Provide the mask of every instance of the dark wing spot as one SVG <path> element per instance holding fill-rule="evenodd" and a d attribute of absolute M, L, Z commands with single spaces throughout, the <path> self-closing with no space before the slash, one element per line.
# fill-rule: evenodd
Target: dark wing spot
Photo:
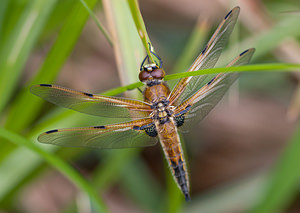
<path fill-rule="evenodd" d="M 204 54 L 206 52 L 207 48 L 207 46 L 202 50 L 201 54 Z"/>
<path fill-rule="evenodd" d="M 240 52 L 240 56 L 244 55 L 245 53 L 249 51 L 249 49 L 246 50 L 241 53 Z"/>
<path fill-rule="evenodd" d="M 50 84 L 40 84 L 40 86 L 48 87 L 52 87 L 52 85 Z"/>
<path fill-rule="evenodd" d="M 99 129 L 105 129 L 105 126 L 95 126 L 92 128 Z"/>
<path fill-rule="evenodd" d="M 232 12 L 232 9 L 225 17 L 224 19 L 227 19 L 228 17 Z"/>
<path fill-rule="evenodd" d="M 133 126 L 133 130 L 141 130 L 141 127 L 137 126 Z"/>
<path fill-rule="evenodd" d="M 84 92 L 83 94 L 90 97 L 93 97 L 93 94 Z"/>
<path fill-rule="evenodd" d="M 56 132 L 58 132 L 58 129 L 54 129 L 56 130 L 51 130 L 44 133 L 48 134 Z"/>
<path fill-rule="evenodd" d="M 216 77 L 215 77 L 211 79 L 207 84 L 208 86 L 214 81 Z"/>

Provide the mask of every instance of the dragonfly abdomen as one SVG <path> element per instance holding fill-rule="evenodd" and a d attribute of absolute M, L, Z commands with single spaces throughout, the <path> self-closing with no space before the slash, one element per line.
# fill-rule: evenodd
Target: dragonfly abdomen
<path fill-rule="evenodd" d="M 170 122 L 162 124 L 156 123 L 156 126 L 160 141 L 165 154 L 166 158 L 168 161 L 170 169 L 177 184 L 180 189 L 185 196 L 185 198 L 188 202 L 190 200 L 189 189 L 188 175 L 186 169 L 184 158 L 181 146 L 180 141 L 175 122 L 171 116 L 170 118 Z"/>

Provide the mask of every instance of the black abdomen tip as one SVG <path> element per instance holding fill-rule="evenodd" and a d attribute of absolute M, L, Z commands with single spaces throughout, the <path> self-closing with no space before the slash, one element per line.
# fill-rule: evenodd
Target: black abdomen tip
<path fill-rule="evenodd" d="M 191 200 L 191 198 L 189 194 L 187 193 L 184 194 L 186 202 L 190 202 Z"/>

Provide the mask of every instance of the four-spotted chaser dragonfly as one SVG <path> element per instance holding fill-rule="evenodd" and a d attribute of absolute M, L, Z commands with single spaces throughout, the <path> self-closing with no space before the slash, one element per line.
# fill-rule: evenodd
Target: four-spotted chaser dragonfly
<path fill-rule="evenodd" d="M 146 87 L 143 93 L 144 97 L 144 101 L 118 97 L 111 97 L 92 94 L 73 90 L 54 85 L 46 84 L 35 85 L 31 89 L 32 93 L 54 104 L 88 114 L 105 117 L 124 118 L 130 118 L 132 121 L 114 124 L 79 128 L 56 129 L 48 131 L 42 134 L 38 137 L 38 141 L 42 143 L 66 146 L 92 147 L 95 148 L 122 148 L 151 146 L 156 144 L 158 138 L 162 147 L 171 171 L 178 186 L 184 195 L 186 200 L 190 200 L 188 175 L 178 132 L 178 130 L 183 129 L 204 118 L 220 100 L 233 82 L 237 79 L 238 73 L 220 73 L 213 78 L 207 83 L 203 82 L 208 75 L 195 76 L 182 78 L 171 91 L 164 80 L 165 73 L 162 67 L 162 63 L 145 63 L 150 60 L 148 55 L 142 63 L 139 75 L 139 80 L 144 83 Z M 240 8 L 235 6 L 225 17 L 220 24 L 210 40 L 203 50 L 190 67 L 188 71 L 200 70 L 214 67 L 236 23 Z M 250 61 L 255 49 L 248 49 L 240 54 L 226 66 L 237 66 L 246 64 Z M 156 54 L 152 52 L 157 59 L 161 60 Z"/>

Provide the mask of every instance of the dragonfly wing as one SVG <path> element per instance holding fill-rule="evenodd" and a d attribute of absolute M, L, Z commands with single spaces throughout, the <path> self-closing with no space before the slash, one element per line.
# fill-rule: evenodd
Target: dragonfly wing
<path fill-rule="evenodd" d="M 216 76 L 208 83 L 195 93 L 188 99 L 178 106 L 175 110 L 175 118 L 180 119 L 184 119 L 184 124 L 182 120 L 183 125 L 182 129 L 185 131 L 190 127 L 204 118 L 213 108 L 221 99 L 232 84 L 236 80 L 238 76 L 238 72 L 230 73 L 221 73 Z M 227 65 L 227 67 L 234 66 L 238 66 L 248 64 L 250 60 L 254 53 L 255 49 L 248 49 L 242 53 Z"/>
<path fill-rule="evenodd" d="M 36 95 L 54 104 L 80 112 L 92 115 L 103 117 L 126 118 L 140 118 L 147 117 L 151 112 L 151 106 L 144 102 L 136 100 L 118 97 L 113 97 L 96 95 L 84 92 L 82 92 L 54 85 L 46 84 L 41 84 L 39 85 L 35 85 L 30 88 L 31 92 Z"/>
<path fill-rule="evenodd" d="M 42 143 L 73 147 L 83 147 L 104 149 L 121 148 L 128 148 L 150 146 L 157 144 L 157 137 L 155 137 L 155 126 L 150 118 L 135 120 L 134 121 L 110 125 L 79 128 L 61 129 L 51 130 L 46 132 L 42 134 L 38 137 L 38 141 Z"/>
<path fill-rule="evenodd" d="M 237 20 L 240 11 L 239 7 L 236 7 L 228 13 L 220 24 L 215 32 L 199 56 L 198 56 L 189 69 L 188 72 L 203 69 L 213 68 L 219 58 L 222 51 L 228 40 L 230 35 L 232 32 Z M 171 93 L 169 98 L 171 106 L 174 102 L 176 103 L 180 103 L 194 93 L 200 89 L 204 80 L 206 79 L 207 75 L 202 75 L 200 76 L 192 76 L 181 79 L 174 88 Z"/>

